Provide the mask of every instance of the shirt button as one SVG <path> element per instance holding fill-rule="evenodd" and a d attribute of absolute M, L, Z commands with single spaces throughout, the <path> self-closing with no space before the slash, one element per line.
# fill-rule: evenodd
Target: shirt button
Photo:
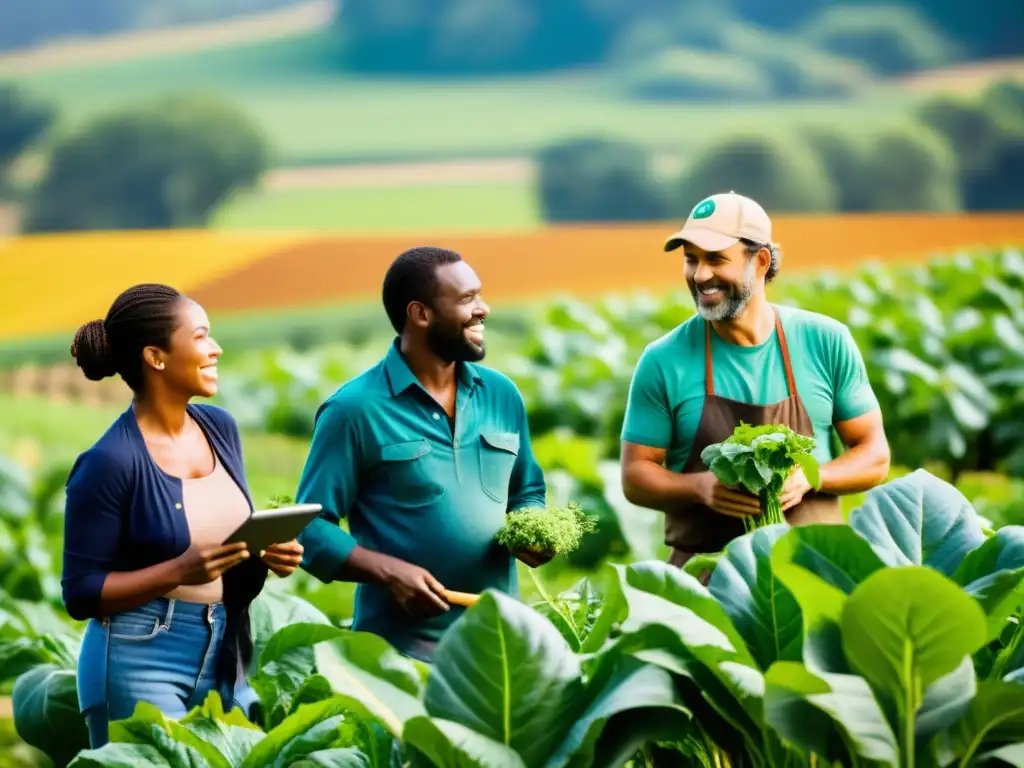
<path fill-rule="evenodd" d="M 439 420 L 440 418 L 440 416 L 437 412 L 433 413 L 433 417 L 435 420 Z"/>

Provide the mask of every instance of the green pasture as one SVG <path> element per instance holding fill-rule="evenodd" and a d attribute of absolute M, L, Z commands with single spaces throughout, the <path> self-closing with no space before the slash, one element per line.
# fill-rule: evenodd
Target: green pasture
<path fill-rule="evenodd" d="M 907 109 L 908 94 L 882 89 L 856 100 L 777 102 L 644 103 L 625 99 L 606 75 L 591 71 L 555 76 L 421 80 L 345 76 L 334 64 L 331 37 L 326 32 L 201 52 L 55 70 L 13 79 L 59 106 L 69 127 L 105 109 L 136 103 L 164 92 L 183 89 L 214 90 L 237 103 L 262 126 L 276 149 L 280 165 L 353 160 L 523 155 L 561 137 L 597 133 L 632 139 L 668 152 L 686 152 L 731 130 L 750 128 L 760 132 L 786 128 L 795 120 L 863 124 L 886 119 Z"/>
<path fill-rule="evenodd" d="M 262 190 L 238 194 L 219 208 L 211 226 L 227 229 L 318 230 L 362 232 L 443 231 L 486 229 L 512 230 L 540 226 L 542 219 L 534 191 L 528 182 L 504 183 L 318 188 Z"/>

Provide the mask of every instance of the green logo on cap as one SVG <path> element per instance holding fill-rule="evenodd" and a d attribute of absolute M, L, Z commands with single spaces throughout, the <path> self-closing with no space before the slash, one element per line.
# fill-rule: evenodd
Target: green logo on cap
<path fill-rule="evenodd" d="M 714 201 L 710 199 L 707 199 L 699 204 L 694 210 L 692 214 L 692 218 L 697 219 L 707 218 L 713 214 L 716 208 Z"/>

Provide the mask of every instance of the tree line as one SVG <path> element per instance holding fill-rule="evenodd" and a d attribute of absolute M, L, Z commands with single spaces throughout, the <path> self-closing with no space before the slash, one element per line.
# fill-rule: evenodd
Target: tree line
<path fill-rule="evenodd" d="M 988 0 L 983 9 L 974 4 L 915 0 L 852 0 L 843 3 L 830 0 L 347 0 L 339 5 L 335 24 L 345 66 L 356 71 L 429 74 L 538 71 L 604 63 L 626 51 L 653 56 L 677 46 L 731 52 L 730 37 L 736 29 L 758 32 L 766 42 L 750 55 L 771 53 L 780 40 L 799 43 L 843 59 L 868 61 L 872 68 L 892 73 L 952 57 L 974 59 L 1020 53 L 1019 30 L 1024 27 L 1024 6 L 1017 0 Z"/>
<path fill-rule="evenodd" d="M 872 67 L 892 71 L 956 55 L 969 60 L 1021 53 L 1019 29 L 1024 28 L 1024 6 L 1017 0 L 990 0 L 982 5 L 928 0 L 766 0 L 346 0 L 339 2 L 335 26 L 339 65 L 353 70 L 423 75 L 492 72 L 525 72 L 606 63 L 624 50 L 656 55 L 677 46 L 732 52 L 729 38 L 737 25 L 767 35 L 762 54 L 787 38 L 841 59 L 869 61 Z M 88 0 L 6 0 L 0 4 L 0 50 L 29 46 L 57 38 L 110 33 L 207 21 L 283 7 L 302 0 Z"/>
<path fill-rule="evenodd" d="M 718 138 L 692 154 L 679 174 L 666 178 L 655 170 L 651 153 L 642 146 L 612 137 L 581 136 L 557 142 L 537 152 L 539 200 L 546 220 L 554 222 L 663 220 L 676 217 L 711 190 L 733 190 L 753 197 L 775 212 L 969 212 L 1024 211 L 1024 85 L 1008 81 L 993 84 L 979 95 L 937 95 L 925 100 L 906 118 L 869 130 L 857 125 L 813 123 L 769 132 L 752 130 Z"/>

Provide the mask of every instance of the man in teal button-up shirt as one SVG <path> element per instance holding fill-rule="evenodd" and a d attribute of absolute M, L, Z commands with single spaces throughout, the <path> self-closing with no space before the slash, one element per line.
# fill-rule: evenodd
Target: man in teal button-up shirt
<path fill-rule="evenodd" d="M 462 611 L 444 600 L 444 590 L 478 593 L 488 589 L 516 593 L 515 555 L 533 567 L 547 560 L 503 549 L 494 539 L 509 510 L 545 506 L 545 478 L 532 453 L 525 406 L 520 392 L 507 376 L 476 364 L 484 358 L 483 321 L 488 313 L 475 272 L 455 252 L 434 248 L 415 248 L 401 255 L 389 269 L 383 289 L 384 306 L 398 336 L 379 363 L 342 386 L 318 409 L 310 452 L 298 487 L 297 502 L 322 504 L 325 512 L 299 536 L 304 549 L 303 567 L 319 579 L 358 581 L 353 628 L 383 636 L 402 652 L 428 661 L 440 636 Z M 338 527 L 340 518 L 348 518 L 351 534 Z"/>

